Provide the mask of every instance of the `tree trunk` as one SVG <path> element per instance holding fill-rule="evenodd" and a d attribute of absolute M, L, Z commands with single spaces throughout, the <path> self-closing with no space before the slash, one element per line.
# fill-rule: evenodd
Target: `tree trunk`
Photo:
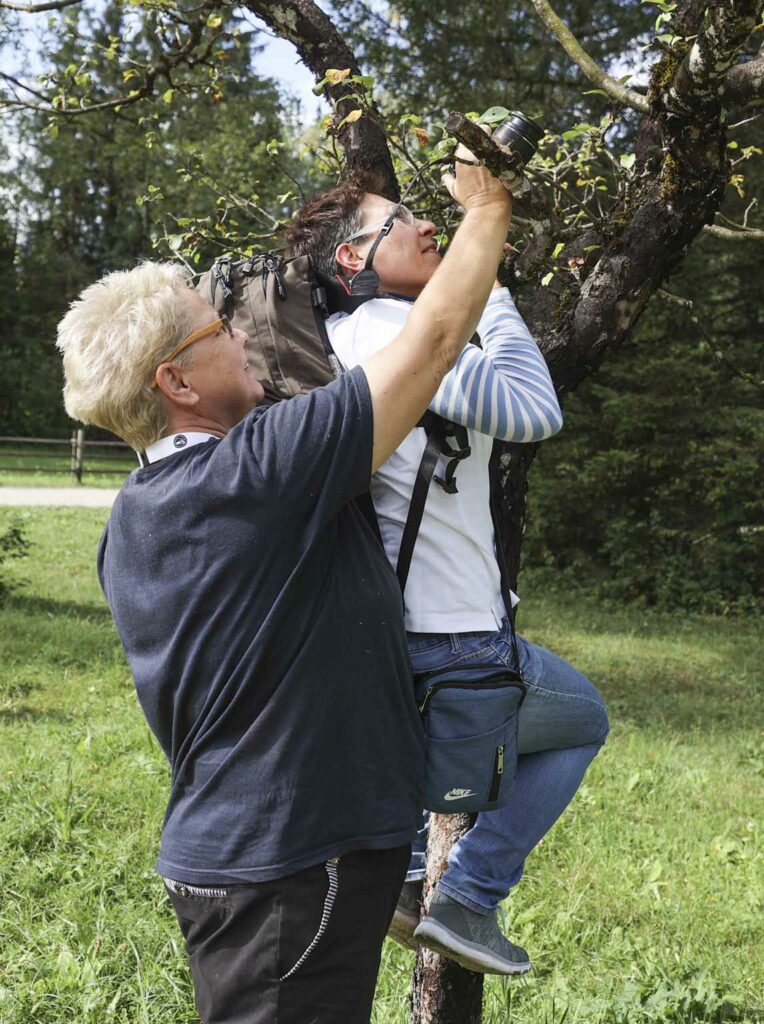
<path fill-rule="evenodd" d="M 538 449 L 538 444 L 516 444 L 496 443 L 491 462 L 491 491 L 495 498 L 498 516 L 498 531 L 508 576 L 507 582 L 512 589 L 516 589 L 520 567 L 521 549 L 526 526 L 527 510 L 528 475 Z"/>
<path fill-rule="evenodd" d="M 420 947 L 417 953 L 411 992 L 411 1024 L 481 1024 L 482 1010 L 483 976 L 465 969 L 432 951 Z M 430 819 L 423 904 L 423 912 L 426 913 L 434 887 L 447 865 L 448 854 L 452 846 L 471 826 L 473 819 L 468 815 L 432 815 Z"/>

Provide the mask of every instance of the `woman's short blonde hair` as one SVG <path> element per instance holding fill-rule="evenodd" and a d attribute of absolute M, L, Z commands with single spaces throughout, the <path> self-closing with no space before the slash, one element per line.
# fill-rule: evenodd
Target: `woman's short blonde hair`
<path fill-rule="evenodd" d="M 194 310 L 189 300 L 190 274 L 178 264 L 145 261 L 132 270 L 112 272 L 83 291 L 58 326 L 57 345 L 62 353 L 65 377 L 64 400 L 67 413 L 75 419 L 110 430 L 139 451 L 163 435 L 168 428 L 161 393 L 150 388 L 156 368 L 179 341 L 194 328 Z M 176 362 L 184 363 L 183 352 Z"/>

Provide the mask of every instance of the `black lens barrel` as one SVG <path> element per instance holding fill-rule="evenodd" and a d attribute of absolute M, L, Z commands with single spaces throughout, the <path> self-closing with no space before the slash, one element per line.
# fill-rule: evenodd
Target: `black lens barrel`
<path fill-rule="evenodd" d="M 546 132 L 543 128 L 525 115 L 518 111 L 512 111 L 509 118 L 501 122 L 493 131 L 492 138 L 497 142 L 510 148 L 521 160 L 523 164 L 527 163 L 536 152 L 539 141 Z"/>

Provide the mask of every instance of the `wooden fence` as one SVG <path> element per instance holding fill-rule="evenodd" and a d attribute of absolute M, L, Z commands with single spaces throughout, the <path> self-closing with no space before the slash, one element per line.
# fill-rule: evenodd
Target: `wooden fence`
<path fill-rule="evenodd" d="M 136 464 L 135 456 L 131 448 L 122 441 L 87 440 L 84 429 L 75 429 L 69 439 L 36 438 L 0 436 L 0 473 L 69 473 L 81 482 L 84 475 L 108 474 L 113 475 L 126 475 Z"/>

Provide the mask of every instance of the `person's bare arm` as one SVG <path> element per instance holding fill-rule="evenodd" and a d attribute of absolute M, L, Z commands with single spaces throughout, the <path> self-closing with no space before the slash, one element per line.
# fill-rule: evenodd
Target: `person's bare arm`
<path fill-rule="evenodd" d="M 501 256 L 510 221 L 512 201 L 510 193 L 482 167 L 458 163 L 455 176 L 445 176 L 444 181 L 454 197 L 467 211 L 443 261 L 414 304 L 403 329 L 394 341 L 363 364 L 371 393 L 374 417 L 372 472 L 384 463 L 422 416 L 443 378 L 473 334 L 495 280 L 497 264 Z"/>

